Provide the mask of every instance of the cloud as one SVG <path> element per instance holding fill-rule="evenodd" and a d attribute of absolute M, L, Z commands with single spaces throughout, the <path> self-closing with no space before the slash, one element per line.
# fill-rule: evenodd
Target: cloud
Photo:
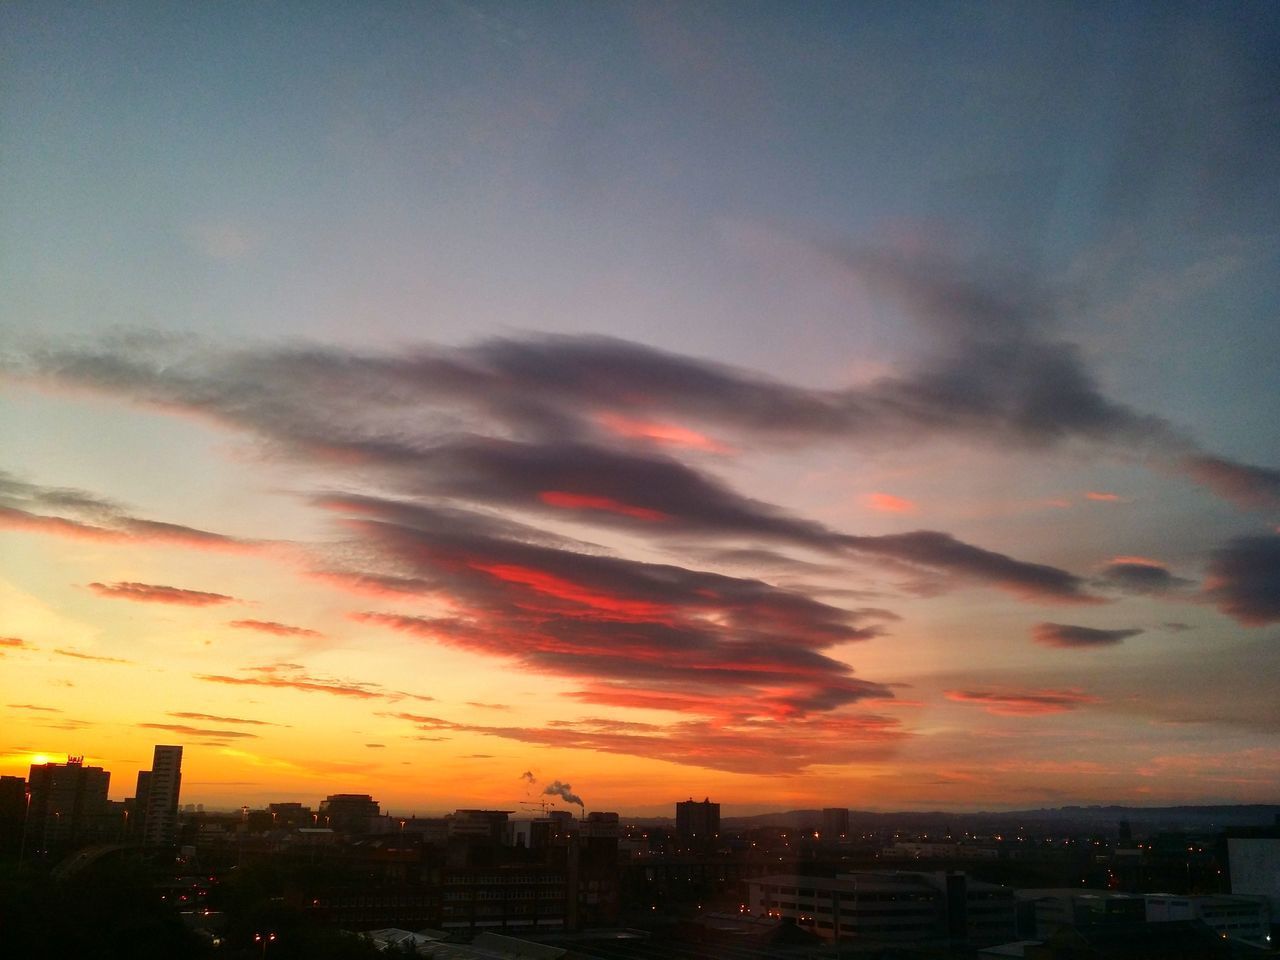
<path fill-rule="evenodd" d="M 431 733 L 446 730 L 491 736 L 533 745 L 634 756 L 647 759 L 728 772 L 779 775 L 801 774 L 815 766 L 888 759 L 909 736 L 896 719 L 870 714 L 837 713 L 776 721 L 767 719 L 734 721 L 685 720 L 664 726 L 590 719 L 557 721 L 538 727 L 501 727 L 454 723 L 438 718 L 425 718 L 419 728 Z M 402 714 L 398 718 L 412 721 L 412 715 Z"/>
<path fill-rule="evenodd" d="M 1256 626 L 1280 621 L 1280 535 L 1271 534 L 1235 538 L 1213 552 L 1208 566 L 1205 587 L 1206 596 L 1223 612 L 1245 625 Z"/>
<path fill-rule="evenodd" d="M 279 636 L 290 636 L 316 638 L 323 635 L 314 630 L 285 624 L 273 621 L 265 621 L 248 619 L 231 621 L 227 624 L 234 628 L 252 630 Z"/>
<path fill-rule="evenodd" d="M 62 713 L 60 709 L 51 707 L 31 704 L 7 704 L 6 706 L 11 709 L 20 709 L 24 710 L 41 712 Z"/>
<path fill-rule="evenodd" d="M 983 706 L 988 713 L 1005 716 L 1032 716 L 1059 713 L 1074 710 L 1080 706 L 1099 702 L 1097 698 L 1074 689 L 1058 690 L 998 691 L 997 690 L 946 690 L 943 695 L 949 700 Z"/>
<path fill-rule="evenodd" d="M 255 550 L 261 544 L 178 524 L 144 519 L 130 515 L 117 503 L 82 490 L 43 486 L 19 479 L 7 472 L 0 471 L 0 528 L 5 528 L 99 542 L 172 544 L 200 549 L 223 550 Z M 50 509 L 79 515 L 72 517 L 33 512 L 40 509 Z"/>
<path fill-rule="evenodd" d="M 1095 581 L 1098 587 L 1113 589 L 1132 594 L 1155 595 L 1166 594 L 1192 586 L 1193 582 L 1175 575 L 1163 564 L 1158 561 L 1140 557 L 1116 557 L 1108 563 Z"/>
<path fill-rule="evenodd" d="M 26 648 L 30 646 L 24 639 L 16 637 L 0 636 L 0 647 L 15 648 Z"/>
<path fill-rule="evenodd" d="M 1206 486 L 1225 498 L 1245 507 L 1265 507 L 1280 504 L 1280 470 L 1241 463 L 1214 456 L 1199 455 L 1185 458 L 1180 465 L 1187 475 Z"/>
<path fill-rule="evenodd" d="M 1081 626 L 1047 622 L 1041 622 L 1032 627 L 1032 636 L 1037 643 L 1046 646 L 1064 648 L 1087 648 L 1118 645 L 1126 639 L 1141 634 L 1142 630 L 1137 628 L 1117 629 L 1103 629 Z"/>
<path fill-rule="evenodd" d="M 887 493 L 875 492 L 867 494 L 860 498 L 863 505 L 874 511 L 887 513 L 906 514 L 918 512 L 918 505 L 913 501 Z"/>
<path fill-rule="evenodd" d="M 275 726 L 276 724 L 258 720 L 224 716 L 212 715 L 194 712 L 169 712 L 169 716 L 181 719 L 200 720 L 221 723 L 226 723 L 261 726 Z"/>
<path fill-rule="evenodd" d="M 381 699 L 394 701 L 410 697 L 426 700 L 433 698 L 390 690 L 377 684 L 308 676 L 301 665 L 288 663 L 277 663 L 262 666 L 247 668 L 248 676 L 239 676 L 208 674 L 195 674 L 196 679 L 208 682 L 237 686 L 249 686 L 279 689 L 290 689 L 311 693 L 323 693 L 362 700 Z"/>
<path fill-rule="evenodd" d="M 161 730 L 185 736 L 214 738 L 218 740 L 248 738 L 258 738 L 258 734 L 244 731 L 208 729 L 179 724 L 149 723 L 140 723 L 136 726 L 147 729 Z"/>
<path fill-rule="evenodd" d="M 52 653 L 66 657 L 98 662 L 120 664 L 132 664 L 134 661 L 118 658 L 88 654 L 70 649 L 62 648 L 57 648 Z"/>
<path fill-rule="evenodd" d="M 228 595 L 186 589 L 163 585 L 157 585 L 134 582 L 119 582 L 112 584 L 93 582 L 88 585 L 90 589 L 102 596 L 124 599 L 140 602 L 153 602 L 193 606 L 207 606 L 240 601 Z"/>
<path fill-rule="evenodd" d="M 1126 502 L 1124 498 L 1116 494 L 1107 492 L 1091 491 L 1085 492 L 1085 498 L 1091 501 L 1111 503 L 1119 503 Z"/>

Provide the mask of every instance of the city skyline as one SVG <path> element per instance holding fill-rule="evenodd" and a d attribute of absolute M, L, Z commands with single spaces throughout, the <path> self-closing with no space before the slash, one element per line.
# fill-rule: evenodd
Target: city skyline
<path fill-rule="evenodd" d="M 368 793 L 395 811 L 498 807 L 541 801 L 649 816 L 685 798 L 713 797 L 729 816 L 801 808 L 992 810 L 1090 804 L 1271 803 L 1280 798 L 1280 708 L 1273 685 L 1280 635 L 1280 287 L 1280 142 L 1274 118 L 1280 14 L 1270 5 L 1022 9 L 823 5 L 571 5 L 562 17 L 538 6 L 459 3 L 309 13 L 290 4 L 181 9 L 141 4 L 91 10 L 12 4 L 0 11 L 0 603 L 0 774 L 24 776 L 39 756 L 85 755 L 126 792 L 158 741 L 182 745 L 182 799 L 212 808 Z"/>

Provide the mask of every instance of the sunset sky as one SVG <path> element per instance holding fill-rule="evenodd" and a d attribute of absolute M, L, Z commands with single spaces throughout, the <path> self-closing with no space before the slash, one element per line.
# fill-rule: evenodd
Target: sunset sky
<path fill-rule="evenodd" d="M 128 796 L 155 743 L 184 744 L 183 801 L 224 808 L 370 792 L 394 813 L 516 807 L 559 779 L 595 810 L 668 815 L 676 799 L 712 797 L 730 814 L 805 807 L 989 809 L 1082 803 L 1277 802 L 1280 788 L 1280 5 L 1252 4 L 439 3 L 2 4 L 0 23 L 0 773 L 25 775 L 34 757 L 78 754 L 112 772 L 112 798 Z"/>

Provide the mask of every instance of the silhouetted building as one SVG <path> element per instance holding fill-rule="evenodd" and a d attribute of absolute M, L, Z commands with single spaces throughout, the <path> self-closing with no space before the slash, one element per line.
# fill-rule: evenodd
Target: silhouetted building
<path fill-rule="evenodd" d="M 774 875 L 748 881 L 750 911 L 756 915 L 788 919 L 825 939 L 865 938 L 892 941 L 913 941 L 939 939 L 965 940 L 975 945 L 1001 943 L 1016 936 L 1016 905 L 1011 888 L 973 880 L 962 873 L 915 873 L 886 871 L 843 874 L 834 878 L 792 875 Z"/>
<path fill-rule="evenodd" d="M 820 835 L 822 840 L 830 842 L 836 841 L 847 835 L 849 831 L 850 818 L 848 808 L 823 808 Z"/>
<path fill-rule="evenodd" d="M 688 847 L 713 845 L 719 836 L 720 824 L 720 805 L 705 799 L 701 802 L 690 800 L 676 803 L 676 828 L 678 840 L 682 846 Z"/>
<path fill-rule="evenodd" d="M 315 827 L 317 818 L 311 809 L 299 802 L 277 802 L 268 804 L 267 810 L 271 817 L 273 828 L 282 828 L 295 829 L 305 827 L 311 828 Z"/>
<path fill-rule="evenodd" d="M 348 833 L 363 833 L 369 830 L 371 820 L 380 815 L 380 804 L 369 795 L 343 794 L 335 794 L 330 796 L 321 802 L 319 811 L 320 817 L 320 825 Z"/>
<path fill-rule="evenodd" d="M 20 850 L 23 827 L 26 823 L 27 803 L 27 783 L 23 777 L 7 776 L 0 776 L 0 854 L 17 854 Z"/>
<path fill-rule="evenodd" d="M 82 757 L 68 757 L 66 764 L 52 763 L 30 766 L 29 783 L 31 797 L 27 820 L 28 845 L 36 850 L 46 852 L 104 832 L 109 809 L 108 800 L 110 773 L 99 767 L 84 766 Z"/>
<path fill-rule="evenodd" d="M 177 836 L 177 817 L 181 780 L 181 764 L 183 747 L 175 745 L 155 745 L 151 771 L 139 771 L 134 809 L 139 822 L 136 832 L 146 847 L 174 846 Z"/>

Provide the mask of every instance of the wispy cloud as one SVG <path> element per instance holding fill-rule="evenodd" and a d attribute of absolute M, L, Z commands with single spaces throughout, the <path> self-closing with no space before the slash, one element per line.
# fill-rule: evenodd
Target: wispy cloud
<path fill-rule="evenodd" d="M 1049 690 L 1045 689 L 1014 691 L 982 690 L 967 689 L 963 690 L 947 690 L 944 694 L 948 700 L 982 706 L 989 714 L 1010 716 L 1031 716 L 1060 713 L 1077 709 L 1078 707 L 1098 703 L 1098 699 L 1079 690 Z"/>
<path fill-rule="evenodd" d="M 189 725 L 157 723 L 137 723 L 140 728 L 160 730 L 185 736 L 198 737 L 205 737 L 219 740 L 249 738 L 258 738 L 258 734 L 245 731 L 212 729 L 194 727 Z"/>
<path fill-rule="evenodd" d="M 1138 628 L 1104 629 L 1082 626 L 1048 622 L 1041 622 L 1032 627 L 1032 636 L 1037 643 L 1046 646 L 1070 649 L 1093 648 L 1118 645 L 1127 639 L 1140 634 L 1144 631 Z"/>
<path fill-rule="evenodd" d="M 363 700 L 383 699 L 392 701 L 410 698 L 428 700 L 432 698 L 388 689 L 380 685 L 355 681 L 311 676 L 298 664 L 279 663 L 247 668 L 248 675 L 237 676 L 209 674 L 196 674 L 196 679 L 225 685 L 287 689 L 310 693 L 321 693 Z"/>
<path fill-rule="evenodd" d="M 196 720 L 213 722 L 260 726 L 275 726 L 275 724 L 260 720 L 216 715 L 194 712 L 171 712 L 167 715 L 180 719 Z"/>
<path fill-rule="evenodd" d="M 89 661 L 117 664 L 131 664 L 135 661 L 119 658 L 90 654 L 66 648 L 58 648 L 53 651 L 54 654 L 66 657 Z"/>
<path fill-rule="evenodd" d="M 120 582 L 109 584 L 93 582 L 87 585 L 96 593 L 103 596 L 140 602 L 162 603 L 200 607 L 241 601 L 234 597 L 222 594 L 167 586 L 134 582 Z"/>
<path fill-rule="evenodd" d="M 231 621 L 227 624 L 233 628 L 251 630 L 266 633 L 278 636 L 316 638 L 323 636 L 320 632 L 310 629 L 290 625 L 273 621 L 265 621 L 248 619 Z"/>

